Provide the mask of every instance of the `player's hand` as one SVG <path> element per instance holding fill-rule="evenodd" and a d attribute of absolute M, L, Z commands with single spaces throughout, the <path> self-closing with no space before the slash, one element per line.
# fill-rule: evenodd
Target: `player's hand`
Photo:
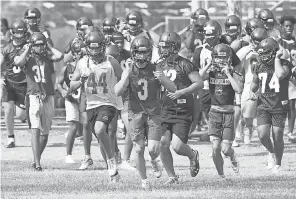
<path fill-rule="evenodd" d="M 222 68 L 221 72 L 228 76 L 229 74 L 230 76 L 230 67 L 227 65 L 226 65 Z"/>
<path fill-rule="evenodd" d="M 28 43 L 23 46 L 24 50 L 30 50 L 32 45 L 32 43 Z"/>
<path fill-rule="evenodd" d="M 279 59 L 283 56 L 283 49 L 279 49 L 276 54 L 276 58 Z"/>
<path fill-rule="evenodd" d="M 249 94 L 249 99 L 253 101 L 256 101 L 258 99 L 258 95 L 252 91 L 250 91 Z"/>
<path fill-rule="evenodd" d="M 170 99 L 174 100 L 177 99 L 183 95 L 184 95 L 183 91 L 181 90 L 176 90 L 174 93 L 170 92 L 169 91 L 167 95 Z"/>
<path fill-rule="evenodd" d="M 85 82 L 88 78 L 88 76 L 81 76 L 80 79 L 81 82 L 84 83 L 85 83 Z"/>
<path fill-rule="evenodd" d="M 63 89 L 61 92 L 62 97 L 66 97 L 68 94 L 67 90 Z"/>
<path fill-rule="evenodd" d="M 132 65 L 133 61 L 129 58 L 130 59 L 127 59 L 124 65 L 125 65 L 125 69 L 123 70 L 124 76 L 129 77 L 131 75 L 132 71 Z"/>
<path fill-rule="evenodd" d="M 164 75 L 163 71 L 156 70 L 158 71 L 153 71 L 153 73 L 156 79 L 160 79 L 166 76 Z"/>

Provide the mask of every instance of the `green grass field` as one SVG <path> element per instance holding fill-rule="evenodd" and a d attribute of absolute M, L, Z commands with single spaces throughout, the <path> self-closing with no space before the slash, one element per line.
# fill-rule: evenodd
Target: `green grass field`
<path fill-rule="evenodd" d="M 99 151 L 99 145 L 93 140 L 92 155 L 95 164 L 87 171 L 81 171 L 77 170 L 84 155 L 82 143 L 76 143 L 74 147 L 73 156 L 77 163 L 69 165 L 64 164 L 65 148 L 65 139 L 64 135 L 65 131 L 53 131 L 50 136 L 48 145 L 42 157 L 43 172 L 35 172 L 31 167 L 32 157 L 32 153 L 30 145 L 30 135 L 28 131 L 16 131 L 16 148 L 10 149 L 4 148 L 6 140 L 6 132 L 2 131 L 1 156 L 1 184 L 2 198 L 51 198 L 55 199 L 59 198 L 63 199 L 98 198 L 147 198 L 151 199 L 158 198 L 217 198 L 221 199 L 238 198 L 266 198 L 271 199 L 296 198 L 296 144 L 292 144 L 286 141 L 284 157 L 283 158 L 283 172 L 279 175 L 273 175 L 270 170 L 266 170 L 266 151 L 259 144 L 257 137 L 251 146 L 243 146 L 235 149 L 239 159 L 241 169 L 239 174 L 234 174 L 231 168 L 229 159 L 225 159 L 225 173 L 227 178 L 225 180 L 217 177 L 218 176 L 211 158 L 209 156 L 211 149 L 209 143 L 201 142 L 194 140 L 189 141 L 192 147 L 199 150 L 201 169 L 199 174 L 194 178 L 190 176 L 188 159 L 177 155 L 173 153 L 176 172 L 180 177 L 180 184 L 170 186 L 163 183 L 169 179 L 165 171 L 160 179 L 155 179 L 152 173 L 150 162 L 147 161 L 148 172 L 148 177 L 153 187 L 152 191 L 141 190 L 139 177 L 137 173 L 120 170 L 121 179 L 119 183 L 115 184 L 109 183 L 109 179 Z M 119 145 L 121 151 L 123 151 L 123 141 L 120 140 Z M 149 156 L 146 149 L 145 156 L 147 160 Z"/>

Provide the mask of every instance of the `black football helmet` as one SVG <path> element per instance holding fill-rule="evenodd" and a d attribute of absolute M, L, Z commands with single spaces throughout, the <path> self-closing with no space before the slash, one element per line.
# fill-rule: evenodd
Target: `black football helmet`
<path fill-rule="evenodd" d="M 22 44 L 27 41 L 28 38 L 27 25 L 23 20 L 17 19 L 11 24 L 10 31 L 13 39 L 17 45 L 18 45 Z"/>
<path fill-rule="evenodd" d="M 262 40 L 267 38 L 268 36 L 268 34 L 265 28 L 256 28 L 251 34 L 251 41 L 255 48 L 256 49 Z"/>
<path fill-rule="evenodd" d="M 204 43 L 206 43 L 211 47 L 213 48 L 220 40 L 222 32 L 222 29 L 220 25 L 217 21 L 213 20 L 209 20 L 204 26 Z"/>
<path fill-rule="evenodd" d="M 83 39 L 83 38 L 85 35 L 85 31 L 89 26 L 93 26 L 93 24 L 91 20 L 89 18 L 85 17 L 82 17 L 78 19 L 76 24 L 77 36 L 82 39 Z"/>
<path fill-rule="evenodd" d="M 24 14 L 24 18 L 29 27 L 39 25 L 41 20 L 41 11 L 40 13 L 39 9 L 35 8 L 29 8 L 31 9 L 27 9 Z"/>
<path fill-rule="evenodd" d="M 227 17 L 225 23 L 224 22 L 226 34 L 230 36 L 230 37 L 236 39 L 234 38 L 238 38 L 236 37 L 241 34 L 242 26 L 242 24 L 240 18 L 235 15 L 231 15 Z"/>
<path fill-rule="evenodd" d="M 36 55 L 42 55 L 46 53 L 47 41 L 45 36 L 40 32 L 35 32 L 31 35 L 30 42 L 32 45 L 31 52 Z"/>
<path fill-rule="evenodd" d="M 279 45 L 277 41 L 272 38 L 266 38 L 259 43 L 257 53 L 258 51 L 259 56 L 259 60 L 263 63 L 265 64 L 269 64 L 272 63 L 272 62 L 276 56 L 276 54 L 279 49 Z"/>
<path fill-rule="evenodd" d="M 175 32 L 164 32 L 160 37 L 158 47 L 158 51 L 161 58 L 166 58 L 170 57 L 170 56 L 178 53 L 181 47 L 181 37 Z"/>
<path fill-rule="evenodd" d="M 251 36 L 251 33 L 257 28 L 265 28 L 264 24 L 261 20 L 254 18 L 252 18 L 248 20 L 245 27 L 245 30 L 248 35 Z"/>
<path fill-rule="evenodd" d="M 147 66 L 147 64 L 151 61 L 152 55 L 152 51 L 153 47 L 151 41 L 147 38 L 144 36 L 138 36 L 140 37 L 136 37 L 132 42 L 130 52 L 131 50 L 131 56 L 132 58 L 136 63 L 139 68 L 143 68 Z"/>
<path fill-rule="evenodd" d="M 98 63 L 101 63 L 105 56 L 106 46 L 106 42 L 105 37 L 102 32 L 98 31 L 92 31 L 87 35 L 85 43 L 86 45 L 86 52 L 89 57 L 94 61 Z"/>
<path fill-rule="evenodd" d="M 143 23 L 143 19 L 142 15 L 139 11 L 133 10 L 131 12 L 127 14 L 125 24 L 126 22 L 127 29 L 130 34 L 134 36 L 138 35 L 141 32 L 144 25 Z"/>
<path fill-rule="evenodd" d="M 112 35 L 112 33 L 116 31 L 116 25 L 117 19 L 114 17 L 107 17 L 109 18 L 105 18 L 102 25 L 102 29 L 104 34 L 107 35 Z"/>
<path fill-rule="evenodd" d="M 269 30 L 273 29 L 275 23 L 275 19 L 273 13 L 268 9 L 263 9 L 259 11 L 258 18 L 259 19 L 263 22 L 266 29 Z"/>
<path fill-rule="evenodd" d="M 208 12 L 204 9 L 202 8 L 198 8 L 196 11 L 191 14 L 191 18 L 193 22 L 193 23 L 196 27 L 198 29 L 202 28 L 205 23 L 210 20 Z"/>
<path fill-rule="evenodd" d="M 215 46 L 212 51 L 212 69 L 216 71 L 221 71 L 223 67 L 228 66 L 231 68 L 232 68 L 232 50 L 230 46 L 222 43 Z"/>

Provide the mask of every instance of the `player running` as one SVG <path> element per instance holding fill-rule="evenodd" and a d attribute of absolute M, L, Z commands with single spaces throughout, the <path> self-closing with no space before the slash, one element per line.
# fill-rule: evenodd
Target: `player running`
<path fill-rule="evenodd" d="M 14 108 L 16 104 L 16 117 L 22 121 L 26 119 L 25 102 L 25 98 L 27 90 L 26 74 L 21 68 L 14 63 L 14 58 L 22 53 L 23 47 L 27 42 L 28 38 L 27 26 L 25 22 L 21 20 L 15 20 L 11 25 L 11 31 L 12 41 L 7 44 L 1 51 L 1 72 L 3 75 L 1 78 L 1 88 L 2 93 L 1 96 L 2 104 L 4 108 L 4 112 L 5 122 L 8 133 L 7 145 L 6 146 L 7 148 L 11 148 L 15 147 L 14 122 Z"/>
<path fill-rule="evenodd" d="M 291 63 L 281 58 L 283 54 L 282 50 L 280 50 L 278 42 L 271 38 L 266 38 L 260 42 L 258 47 L 259 61 L 254 68 L 253 74 L 254 76 L 251 88 L 250 95 L 251 99 L 256 100 L 257 96 L 254 93 L 258 91 L 257 112 L 257 130 L 260 141 L 269 152 L 267 168 L 272 170 L 273 173 L 279 173 L 281 169 L 281 164 L 284 148 L 283 136 L 286 118 L 289 107 L 288 100 L 288 91 L 289 79 L 291 75 Z M 270 135 L 271 126 L 272 128 L 272 135 L 274 144 L 271 142 Z"/>
<path fill-rule="evenodd" d="M 232 147 L 232 143 L 234 139 L 234 103 L 235 93 L 242 93 L 242 86 L 240 83 L 238 72 L 241 70 L 240 65 L 240 60 L 233 51 L 231 47 L 226 44 L 218 44 L 213 48 L 212 55 L 212 59 L 205 60 L 206 64 L 206 67 L 200 71 L 202 77 L 209 80 L 209 85 L 211 100 L 211 108 L 209 114 L 209 134 L 212 145 L 212 157 L 218 173 L 221 178 L 225 178 L 223 166 L 224 161 L 221 155 L 221 151 L 225 156 L 229 157 L 232 164 L 232 167 L 235 172 L 239 172 L 239 165 L 234 151 Z M 235 62 L 231 61 L 235 59 Z M 208 69 L 210 73 L 207 73 Z"/>
<path fill-rule="evenodd" d="M 70 83 L 73 90 L 75 90 L 83 85 L 86 93 L 86 108 L 89 127 L 88 135 L 91 139 L 91 133 L 93 130 L 106 155 L 108 171 L 111 181 L 114 182 L 119 180 L 119 176 L 114 155 L 112 151 L 108 134 L 108 127 L 113 119 L 117 111 L 117 107 L 116 96 L 114 92 L 114 87 L 117 82 L 117 77 L 120 77 L 120 73 L 116 75 L 116 67 L 113 66 L 115 59 L 105 56 L 106 44 L 104 35 L 99 31 L 95 31 L 88 34 L 86 40 L 86 46 L 87 56 L 84 56 L 78 63 L 77 68 Z M 89 152 L 89 155 L 85 158 L 84 162 L 89 163 L 93 163 Z"/>
<path fill-rule="evenodd" d="M 178 53 L 181 47 L 181 38 L 176 32 L 166 32 L 161 35 L 159 42 L 159 53 L 161 58 L 157 65 L 161 68 L 166 76 L 175 83 L 177 90 L 174 92 L 163 91 L 162 96 L 161 122 L 162 132 L 161 143 L 160 147 L 161 151 L 161 159 L 170 179 L 165 183 L 169 184 L 178 183 L 178 177 L 175 173 L 173 163 L 173 158 L 170 149 L 170 144 L 172 147 L 177 154 L 188 157 L 190 161 L 190 172 L 192 177 L 195 177 L 199 171 L 199 154 L 197 150 L 193 150 L 188 144 L 187 146 L 188 137 L 192 121 L 194 100 L 192 94 L 203 87 L 203 82 L 197 70 L 190 61 L 178 55 Z"/>
<path fill-rule="evenodd" d="M 34 167 L 36 171 L 42 171 L 40 162 L 41 156 L 46 146 L 48 139 L 48 137 L 54 115 L 54 84 L 52 81 L 52 77 L 55 73 L 53 65 L 53 62 L 57 62 L 63 59 L 63 54 L 48 44 L 44 35 L 39 32 L 34 32 L 30 39 L 30 44 L 24 46 L 24 52 L 19 56 L 15 57 L 15 64 L 24 69 L 27 75 L 27 86 L 28 104 L 29 120 L 31 124 L 32 134 L 32 146 L 34 158 L 34 162 L 32 166 Z M 46 50 L 50 48 L 50 51 Z"/>
<path fill-rule="evenodd" d="M 171 92 L 175 92 L 175 84 L 166 77 L 165 77 L 163 73 L 156 65 L 151 63 L 152 49 L 152 44 L 150 40 L 144 36 L 140 36 L 133 40 L 131 47 L 132 60 L 128 60 L 125 65 L 125 68 L 122 74 L 121 79 L 115 86 L 115 91 L 117 95 L 122 95 L 126 89 L 128 92 L 128 113 L 129 121 L 128 130 L 130 133 L 134 144 L 136 165 L 142 180 L 142 188 L 146 189 L 150 189 L 150 185 L 147 179 L 144 155 L 145 143 L 145 131 L 148 131 L 148 148 L 152 166 L 156 177 L 161 177 L 161 172 L 160 167 L 156 159 L 159 155 L 160 151 L 160 146 L 161 130 L 160 117 L 159 113 L 160 109 L 159 97 L 161 86 L 162 85 Z"/>

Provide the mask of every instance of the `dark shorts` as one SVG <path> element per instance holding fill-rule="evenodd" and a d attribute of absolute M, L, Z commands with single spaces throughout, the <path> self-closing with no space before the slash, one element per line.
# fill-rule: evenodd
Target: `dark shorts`
<path fill-rule="evenodd" d="M 226 140 L 233 141 L 234 139 L 235 134 L 234 131 L 234 113 L 225 113 L 219 112 L 212 110 L 210 110 L 209 115 L 209 136 L 212 136 L 217 137 L 222 140 Z"/>
<path fill-rule="evenodd" d="M 25 101 L 27 89 L 27 83 L 23 83 L 19 84 L 8 82 L 10 81 L 5 81 L 5 85 L 6 84 L 3 89 L 2 101 L 5 102 L 14 101 L 16 106 L 21 107 L 19 108 L 25 109 Z"/>
<path fill-rule="evenodd" d="M 161 137 L 161 125 L 160 116 L 158 115 L 148 115 L 144 113 L 133 113 L 129 112 L 128 116 L 129 126 L 128 124 L 129 131 L 132 141 L 144 140 L 147 133 L 148 137 L 148 140 L 151 140 L 160 141 Z"/>
<path fill-rule="evenodd" d="M 209 90 L 201 89 L 199 92 L 199 96 L 202 107 L 202 110 L 207 116 L 210 110 L 211 104 L 210 90 L 209 92 Z"/>
<path fill-rule="evenodd" d="M 184 111 L 185 112 L 183 112 L 163 110 L 161 112 L 161 122 L 162 134 L 163 134 L 168 130 L 173 134 L 175 134 L 180 140 L 186 144 L 188 140 L 188 136 L 190 132 L 190 128 L 192 123 L 192 118 L 193 120 L 192 114 L 189 113 Z"/>
<path fill-rule="evenodd" d="M 116 114 L 117 110 L 115 107 L 106 105 L 104 105 L 91 109 L 87 110 L 87 116 L 90 126 L 91 129 L 94 130 L 94 128 L 96 121 L 98 121 L 102 122 L 107 125 L 107 129 L 113 119 Z"/>
<path fill-rule="evenodd" d="M 285 124 L 287 116 L 287 112 L 278 113 L 274 113 L 266 110 L 257 110 L 257 126 L 266 125 L 270 125 L 284 129 L 285 128 Z"/>

